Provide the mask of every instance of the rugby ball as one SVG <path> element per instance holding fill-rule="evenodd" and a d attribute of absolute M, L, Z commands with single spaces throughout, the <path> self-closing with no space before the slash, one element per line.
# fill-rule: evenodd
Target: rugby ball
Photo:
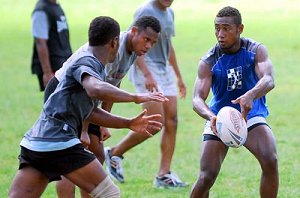
<path fill-rule="evenodd" d="M 217 115 L 216 122 L 216 126 L 217 132 L 219 137 L 226 146 L 237 148 L 243 145 L 246 141 L 248 132 L 246 123 L 241 114 L 238 110 L 234 108 L 229 106 L 224 106 L 226 107 L 221 108 Z"/>

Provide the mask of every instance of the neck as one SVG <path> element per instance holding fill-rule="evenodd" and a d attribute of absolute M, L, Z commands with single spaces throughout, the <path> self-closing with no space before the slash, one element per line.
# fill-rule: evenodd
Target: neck
<path fill-rule="evenodd" d="M 48 0 L 53 3 L 57 3 L 57 1 L 55 0 Z"/>
<path fill-rule="evenodd" d="M 221 49 L 227 54 L 234 54 L 238 52 L 240 50 L 241 46 L 241 39 L 239 39 L 236 43 L 229 47 L 224 49 Z"/>
<path fill-rule="evenodd" d="M 157 0 L 155 1 L 154 2 L 155 6 L 161 10 L 164 11 L 166 11 L 167 7 L 164 6 Z"/>
<path fill-rule="evenodd" d="M 89 46 L 89 48 L 93 54 L 99 61 L 100 62 L 104 65 L 108 63 L 109 61 L 109 54 L 107 48 L 104 47 L 106 46 Z"/>

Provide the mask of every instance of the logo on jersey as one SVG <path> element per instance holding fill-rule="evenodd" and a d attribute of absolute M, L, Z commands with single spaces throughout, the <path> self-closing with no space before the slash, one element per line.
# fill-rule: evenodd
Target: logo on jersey
<path fill-rule="evenodd" d="M 227 71 L 227 75 L 228 79 L 227 88 L 228 91 L 232 91 L 236 89 L 241 89 L 242 87 L 242 67 L 240 66 L 235 68 L 229 69 Z"/>
<path fill-rule="evenodd" d="M 66 22 L 66 17 L 64 16 L 60 16 L 60 21 L 56 21 L 57 25 L 57 31 L 60 32 L 64 30 L 67 30 L 68 29 L 67 20 Z"/>

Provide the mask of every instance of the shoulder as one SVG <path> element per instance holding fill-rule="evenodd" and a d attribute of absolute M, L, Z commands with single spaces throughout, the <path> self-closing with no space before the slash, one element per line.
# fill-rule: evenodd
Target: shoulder
<path fill-rule="evenodd" d="M 250 51 L 256 53 L 258 49 L 261 44 L 261 43 L 254 40 L 250 38 L 246 38 L 242 37 L 241 40 L 241 47 L 247 49 L 245 50 Z"/>
<path fill-rule="evenodd" d="M 151 2 L 148 2 L 144 4 L 137 9 L 135 13 L 135 18 L 137 18 L 141 16 L 152 15 L 155 13 L 155 10 Z"/>
<path fill-rule="evenodd" d="M 78 59 L 74 64 L 75 65 L 82 65 L 91 66 L 102 65 L 98 60 L 97 58 L 91 55 L 92 56 L 84 56 Z"/>
<path fill-rule="evenodd" d="M 213 65 L 217 62 L 222 55 L 222 52 L 218 44 L 214 44 L 216 45 L 212 47 L 201 59 L 201 61 L 202 61 L 208 65 L 212 66 Z"/>

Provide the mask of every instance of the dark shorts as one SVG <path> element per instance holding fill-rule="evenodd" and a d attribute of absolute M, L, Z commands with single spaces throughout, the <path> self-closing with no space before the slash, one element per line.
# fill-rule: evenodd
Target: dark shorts
<path fill-rule="evenodd" d="M 89 124 L 88 129 L 88 134 L 91 134 L 97 136 L 100 140 L 101 138 L 100 126 L 93 124 Z"/>
<path fill-rule="evenodd" d="M 203 141 L 212 140 L 221 141 L 221 139 L 215 135 L 207 134 L 203 134 Z M 249 127 L 248 128 L 248 133 L 254 128 L 261 125 L 268 125 L 266 126 L 271 127 L 266 123 L 257 123 Z"/>
<path fill-rule="evenodd" d="M 40 152 L 32 151 L 26 148 L 21 146 L 21 152 L 19 156 L 19 170 L 27 166 L 31 166 L 42 173 L 49 178 L 49 182 L 61 179 L 61 175 L 64 175 L 74 171 L 92 162 L 95 158 L 94 154 L 84 148 L 82 144 L 78 144 L 74 146 L 63 150 L 46 152 Z"/>

